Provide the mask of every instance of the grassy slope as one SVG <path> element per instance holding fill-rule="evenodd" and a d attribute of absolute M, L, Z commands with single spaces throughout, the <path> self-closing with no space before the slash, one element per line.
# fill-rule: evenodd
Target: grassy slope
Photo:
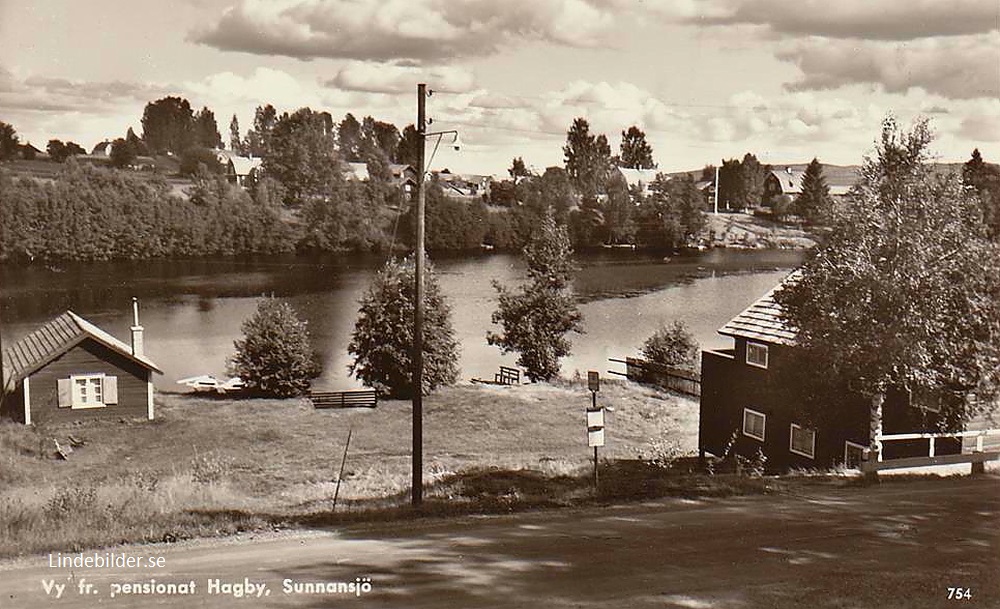
<path fill-rule="evenodd" d="M 304 522 L 329 509 L 348 428 L 354 430 L 340 497 L 351 509 L 405 504 L 410 464 L 410 408 L 407 402 L 385 401 L 375 410 L 314 410 L 306 400 L 219 400 L 176 395 L 159 395 L 156 421 L 27 428 L 9 423 L 0 427 L 0 555 L 103 544 L 125 540 L 158 540 L 168 533 L 180 536 L 214 534 L 280 522 Z M 585 387 L 542 385 L 513 387 L 458 386 L 441 390 L 425 400 L 425 461 L 430 498 L 460 498 L 478 494 L 515 494 L 519 484 L 532 483 L 540 496 L 548 493 L 545 480 L 580 478 L 584 490 L 591 452 L 586 445 L 583 413 L 590 400 Z M 627 459 L 648 448 L 650 440 L 665 436 L 682 452 L 696 450 L 697 403 L 636 385 L 605 383 L 599 401 L 616 409 L 607 416 L 609 444 L 601 456 Z M 65 445 L 70 435 L 87 442 L 65 461 L 52 460 L 53 439 Z M 492 467 L 502 480 L 483 476 Z"/>

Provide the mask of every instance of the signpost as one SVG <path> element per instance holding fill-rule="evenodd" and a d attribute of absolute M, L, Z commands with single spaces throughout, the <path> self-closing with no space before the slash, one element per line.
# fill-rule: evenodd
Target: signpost
<path fill-rule="evenodd" d="M 598 406 L 596 400 L 597 393 L 600 389 L 600 377 L 598 371 L 588 371 L 588 388 L 591 392 L 592 396 L 591 406 L 587 410 L 588 446 L 594 448 L 594 479 L 595 493 L 597 493 L 599 481 L 598 464 L 598 448 L 605 445 L 604 425 L 604 409 Z"/>

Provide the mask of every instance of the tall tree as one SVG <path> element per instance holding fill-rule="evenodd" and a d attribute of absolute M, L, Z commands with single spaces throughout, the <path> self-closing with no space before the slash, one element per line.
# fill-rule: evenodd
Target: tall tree
<path fill-rule="evenodd" d="M 216 149 L 222 147 L 222 141 L 214 114 L 209 108 L 204 107 L 193 117 L 194 143 L 205 148 Z"/>
<path fill-rule="evenodd" d="M 754 154 L 747 152 L 740 165 L 740 181 L 736 196 L 737 201 L 741 207 L 749 208 L 760 205 L 763 196 L 765 176 L 771 171 L 769 167 L 761 164 Z"/>
<path fill-rule="evenodd" d="M 340 123 L 338 128 L 337 141 L 341 155 L 346 162 L 360 162 L 361 156 L 362 134 L 361 125 L 355 117 L 349 112 Z"/>
<path fill-rule="evenodd" d="M 330 189 L 343 180 L 340 157 L 337 152 L 334 135 L 328 130 L 322 114 L 303 107 L 290 115 L 285 113 L 276 121 L 269 135 L 269 153 L 264 159 L 265 172 L 280 181 L 286 192 L 286 205 L 298 206 L 315 197 L 328 198 Z"/>
<path fill-rule="evenodd" d="M 518 352 L 517 364 L 525 369 L 527 377 L 533 381 L 550 380 L 558 374 L 560 367 L 559 359 L 569 354 L 571 345 L 565 334 L 572 331 L 580 333 L 582 316 L 573 298 L 571 284 L 574 265 L 569 236 L 565 228 L 557 224 L 551 212 L 546 212 L 541 219 L 531 240 L 523 251 L 530 281 L 514 292 L 494 281 L 494 287 L 498 293 L 498 307 L 491 320 L 501 328 L 500 333 L 488 332 L 487 343 L 500 347 L 504 353 Z"/>
<path fill-rule="evenodd" d="M 986 239 L 976 199 L 954 177 L 942 179 L 934 175 L 928 152 L 931 136 L 926 120 L 918 121 L 909 132 L 902 130 L 891 116 L 885 119 L 874 154 L 864 160 L 860 181 L 849 196 L 846 213 L 839 217 L 827 243 L 803 266 L 800 277 L 775 294 L 788 322 L 797 332 L 796 368 L 805 371 L 823 370 L 825 376 L 868 397 L 872 451 L 879 453 L 883 402 L 888 391 L 901 391 L 915 395 L 928 391 L 941 396 L 942 425 L 954 428 L 978 413 L 995 409 L 1000 374 L 1000 248 Z M 806 418 L 814 421 L 841 413 L 843 393 L 804 390 L 808 399 L 797 400 Z M 814 389 L 821 382 L 814 375 L 801 386 Z"/>
<path fill-rule="evenodd" d="M 744 204 L 741 162 L 736 159 L 723 160 L 722 166 L 719 169 L 719 184 L 717 184 L 719 203 L 728 210 L 737 209 L 741 208 Z"/>
<path fill-rule="evenodd" d="M 977 148 L 973 152 L 970 160 L 963 165 L 962 175 L 964 184 L 978 194 L 985 223 L 992 239 L 1000 241 L 1000 167 L 983 162 L 981 154 Z"/>
<path fill-rule="evenodd" d="M 19 138 L 14 127 L 7 123 L 0 121 L 0 161 L 10 160 L 16 157 L 19 149 Z"/>
<path fill-rule="evenodd" d="M 795 212 L 809 223 L 820 223 L 828 220 L 832 211 L 832 200 L 823 173 L 823 169 L 817 158 L 814 158 L 807 167 L 802 179 L 801 191 L 796 198 L 794 204 Z"/>
<path fill-rule="evenodd" d="M 404 128 L 396 151 L 395 162 L 413 166 L 419 173 L 418 159 L 423 142 L 414 125 L 410 124 Z"/>
<path fill-rule="evenodd" d="M 47 144 L 46 151 L 49 156 L 53 161 L 62 162 L 67 158 L 65 143 L 58 139 L 50 139 Z"/>
<path fill-rule="evenodd" d="M 396 397 L 411 398 L 415 389 L 412 382 L 413 315 L 415 299 L 415 265 L 412 257 L 402 261 L 391 260 L 377 274 L 361 298 L 360 307 L 348 351 L 354 358 L 350 366 L 350 372 L 367 386 Z M 427 394 L 440 386 L 452 384 L 457 380 L 459 345 L 454 336 L 450 306 L 439 287 L 432 266 L 428 264 L 424 278 L 424 324 L 422 393 Z"/>
<path fill-rule="evenodd" d="M 256 107 L 255 113 L 253 129 L 248 131 L 245 144 L 247 149 L 246 152 L 256 157 L 266 157 L 269 153 L 271 144 L 270 137 L 277 121 L 277 113 L 275 109 L 271 104 Z"/>
<path fill-rule="evenodd" d="M 653 151 L 646 139 L 646 134 L 633 124 L 627 131 L 622 131 L 620 149 L 619 166 L 636 169 L 654 169 L 658 166 L 653 161 Z"/>
<path fill-rule="evenodd" d="M 135 144 L 123 138 L 116 138 L 111 145 L 110 162 L 113 167 L 121 169 L 126 168 L 134 163 L 138 155 Z"/>
<path fill-rule="evenodd" d="M 581 117 L 575 119 L 567 133 L 567 143 L 563 148 L 566 169 L 574 186 L 579 194 L 585 198 L 593 199 L 603 191 L 611 169 L 611 159 L 610 148 L 604 135 L 595 136 L 591 134 L 588 121 Z"/>
<path fill-rule="evenodd" d="M 147 104 L 144 109 L 142 120 L 143 132 L 143 139 L 150 151 L 155 154 L 171 153 L 178 154 L 187 149 L 195 140 L 195 133 L 193 125 L 193 113 L 189 102 L 185 99 L 179 97 L 169 96 Z"/>
<path fill-rule="evenodd" d="M 233 114 L 229 127 L 229 137 L 230 149 L 240 154 L 245 154 L 244 146 L 244 142 L 242 137 L 237 115 Z"/>
<path fill-rule="evenodd" d="M 511 178 L 516 181 L 520 177 L 526 177 L 530 174 L 521 156 L 513 158 L 511 167 L 507 170 Z"/>
<path fill-rule="evenodd" d="M 635 208 L 626 181 L 619 173 L 615 171 L 615 175 L 610 179 L 607 188 L 608 199 L 604 205 L 603 217 L 604 221 L 606 243 L 617 244 L 634 244 L 636 235 L 636 224 L 633 217 Z"/>

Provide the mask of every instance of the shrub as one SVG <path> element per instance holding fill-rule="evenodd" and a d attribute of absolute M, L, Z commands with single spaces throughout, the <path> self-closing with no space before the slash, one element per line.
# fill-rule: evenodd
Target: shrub
<path fill-rule="evenodd" d="M 249 392 L 260 396 L 288 397 L 302 394 L 308 391 L 310 380 L 318 376 L 321 370 L 317 357 L 312 348 L 306 322 L 299 318 L 290 304 L 274 297 L 266 297 L 259 300 L 256 312 L 242 324 L 243 338 L 234 342 L 237 351 L 230 362 L 230 372 L 243 380 Z"/>
<path fill-rule="evenodd" d="M 367 386 L 396 397 L 404 398 L 413 396 L 412 373 L 412 356 L 415 274 L 415 263 L 411 257 L 402 261 L 390 260 L 377 275 L 361 299 L 359 312 L 348 350 L 355 358 L 350 367 L 350 372 Z M 422 390 L 425 395 L 439 386 L 455 383 L 458 377 L 458 345 L 451 322 L 451 311 L 435 280 L 432 267 L 428 263 L 424 279 L 423 367 Z"/>
<path fill-rule="evenodd" d="M 657 329 L 644 343 L 641 350 L 642 356 L 647 360 L 653 363 L 668 367 L 690 370 L 697 370 L 699 358 L 699 345 L 684 323 L 679 321 L 674 321 L 670 326 L 664 325 Z"/>
<path fill-rule="evenodd" d="M 501 326 L 501 333 L 487 333 L 487 343 L 500 347 L 504 353 L 517 352 L 518 356 L 517 364 L 526 370 L 526 375 L 531 381 L 550 380 L 559 373 L 560 366 L 559 359 L 569 354 L 571 345 L 565 334 L 571 331 L 581 333 L 582 316 L 574 300 L 570 284 L 574 267 L 569 237 L 566 228 L 557 224 L 551 213 L 546 212 L 531 240 L 524 250 L 530 282 L 514 292 L 494 281 L 494 287 L 498 293 L 498 307 L 492 316 L 492 322 Z"/>

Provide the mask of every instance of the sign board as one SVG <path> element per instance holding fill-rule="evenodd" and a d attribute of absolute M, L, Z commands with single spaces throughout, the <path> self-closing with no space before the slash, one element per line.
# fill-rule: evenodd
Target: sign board
<path fill-rule="evenodd" d="M 604 419 L 604 408 L 594 410 L 588 409 L 587 412 L 587 423 L 588 429 L 598 427 L 602 428 L 605 426 Z"/>
<path fill-rule="evenodd" d="M 598 392 L 600 389 L 600 377 L 599 372 L 595 371 L 588 371 L 588 389 L 593 392 Z"/>
<path fill-rule="evenodd" d="M 588 447 L 602 447 L 605 445 L 604 430 L 603 428 L 588 428 Z"/>

